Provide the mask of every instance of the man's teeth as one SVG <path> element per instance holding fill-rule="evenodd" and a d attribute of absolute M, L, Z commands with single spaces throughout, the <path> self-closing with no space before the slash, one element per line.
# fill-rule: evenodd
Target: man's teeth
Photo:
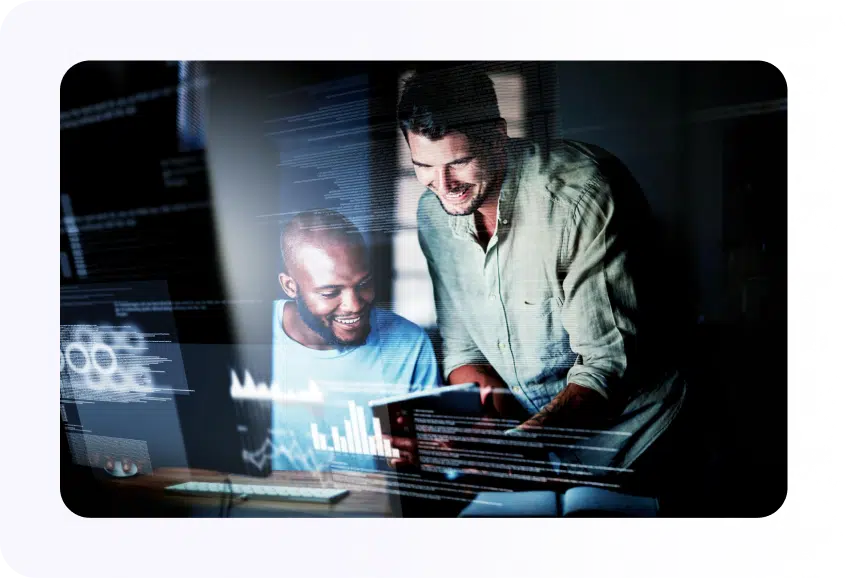
<path fill-rule="evenodd" d="M 456 198 L 460 197 L 465 194 L 468 190 L 467 186 L 466 188 L 461 190 L 462 191 L 454 192 L 449 192 L 448 191 L 447 196 L 451 198 Z"/>
<path fill-rule="evenodd" d="M 348 325 L 357 323 L 360 319 L 360 317 L 355 317 L 357 318 L 342 319 L 336 318 L 336 321 L 343 324 L 348 324 Z"/>

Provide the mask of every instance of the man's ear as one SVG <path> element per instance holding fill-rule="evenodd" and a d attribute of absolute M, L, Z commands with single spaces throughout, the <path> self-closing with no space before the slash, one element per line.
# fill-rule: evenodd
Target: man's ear
<path fill-rule="evenodd" d="M 289 298 L 293 299 L 297 297 L 297 285 L 294 279 L 285 273 L 284 272 L 279 274 L 279 281 L 281 286 L 283 290 Z"/>
<path fill-rule="evenodd" d="M 505 148 L 508 141 L 507 127 L 506 122 L 503 118 L 499 118 L 492 127 L 490 131 L 480 140 L 477 143 L 478 148 L 476 152 L 479 154 L 489 154 L 499 152 Z"/>
<path fill-rule="evenodd" d="M 495 133 L 497 141 L 497 146 L 500 147 L 505 146 L 508 139 L 507 128 L 506 122 L 503 118 L 499 118 L 496 123 L 495 129 Z"/>

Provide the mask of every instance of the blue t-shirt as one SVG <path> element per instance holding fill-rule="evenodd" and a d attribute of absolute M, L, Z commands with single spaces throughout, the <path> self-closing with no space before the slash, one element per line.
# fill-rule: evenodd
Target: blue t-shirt
<path fill-rule="evenodd" d="M 282 391 L 291 393 L 290 401 L 275 401 L 272 408 L 271 437 L 273 441 L 272 468 L 276 470 L 324 470 L 335 464 L 343 467 L 371 469 L 379 462 L 385 463 L 385 453 L 390 450 L 381 445 L 383 436 L 374 429 L 378 425 L 383 433 L 388 433 L 387 424 L 376 424 L 367 402 L 380 398 L 439 386 L 440 376 L 432 344 L 424 331 L 413 323 L 387 310 L 372 308 L 370 316 L 371 329 L 364 345 L 327 350 L 310 349 L 294 341 L 283 331 L 283 312 L 286 300 L 277 300 L 274 305 L 272 380 Z"/>

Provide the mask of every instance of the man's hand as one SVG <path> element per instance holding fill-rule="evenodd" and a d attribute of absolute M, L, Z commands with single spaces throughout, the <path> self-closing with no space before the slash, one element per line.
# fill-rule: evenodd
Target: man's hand
<path fill-rule="evenodd" d="M 511 393 L 505 383 L 495 371 L 489 365 L 466 365 L 455 369 L 448 377 L 448 385 L 477 382 L 479 386 L 482 404 L 485 415 L 475 427 L 485 430 L 495 428 L 488 418 L 512 419 L 518 421 L 525 420 L 528 414 Z M 389 465 L 396 468 L 415 464 L 415 457 L 417 453 L 417 441 L 412 437 L 404 437 L 395 435 L 389 439 L 392 447 L 399 450 L 401 458 L 386 458 Z M 447 439 L 435 442 L 446 450 L 452 446 Z M 403 428 L 403 417 L 398 417 L 397 427 Z"/>
<path fill-rule="evenodd" d="M 389 436 L 384 434 L 384 439 L 388 439 L 392 447 L 399 450 L 400 458 L 386 457 L 387 462 L 391 467 L 395 468 L 416 465 L 417 445 L 417 440 L 413 437 L 406 437 L 401 435 Z M 434 441 L 435 444 L 445 449 L 449 447 L 448 441 Z M 397 419 L 398 426 L 403 427 L 405 418 L 400 415 Z"/>
<path fill-rule="evenodd" d="M 526 411 L 511 393 L 503 380 L 490 365 L 466 365 L 455 369 L 448 377 L 448 381 L 451 385 L 476 382 L 479 386 L 482 406 L 487 417 L 496 417 L 504 419 L 514 419 L 519 420 L 524 419 L 528 415 Z"/>
<path fill-rule="evenodd" d="M 397 449 L 400 454 L 400 458 L 387 457 L 387 463 L 394 468 L 413 465 L 415 464 L 415 457 L 417 449 L 417 443 L 414 437 L 406 437 L 397 435 L 390 436 L 385 435 L 384 438 L 389 440 L 392 448 Z M 397 416 L 397 426 L 401 428 L 405 425 L 403 416 Z"/>
<path fill-rule="evenodd" d="M 601 427 L 609 416 L 609 405 L 606 399 L 593 389 L 571 383 L 538 413 L 510 432 L 531 431 L 546 427 L 559 427 L 585 429 L 591 429 Z"/>

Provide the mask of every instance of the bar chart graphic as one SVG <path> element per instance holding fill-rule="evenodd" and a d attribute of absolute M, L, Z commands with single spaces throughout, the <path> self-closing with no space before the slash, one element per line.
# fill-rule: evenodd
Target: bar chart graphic
<path fill-rule="evenodd" d="M 329 436 L 325 433 L 320 433 L 318 423 L 310 423 L 310 430 L 314 449 L 320 451 L 332 451 L 338 453 L 367 455 L 400 458 L 399 450 L 391 447 L 389 440 L 384 439 L 382 429 L 379 418 L 371 418 L 372 432 L 369 436 L 363 407 L 357 405 L 352 401 L 348 401 L 349 418 L 344 420 L 344 429 L 343 436 L 338 427 L 331 427 Z"/>

